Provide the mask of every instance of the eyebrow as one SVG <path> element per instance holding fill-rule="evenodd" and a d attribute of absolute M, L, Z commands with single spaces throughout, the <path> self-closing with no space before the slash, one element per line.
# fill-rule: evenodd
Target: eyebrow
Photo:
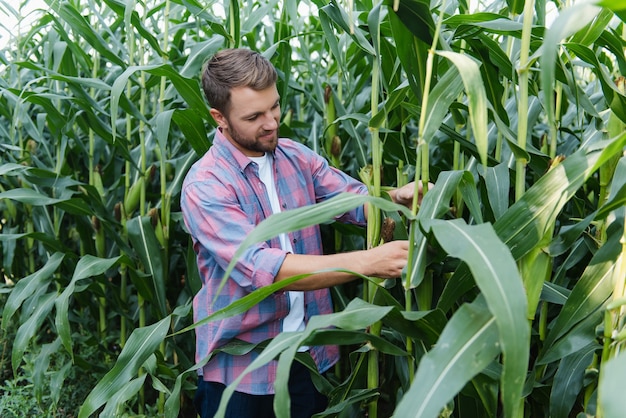
<path fill-rule="evenodd" d="M 264 113 L 265 112 L 253 112 L 253 113 L 242 115 L 242 119 L 247 119 L 258 116 Z M 274 103 L 272 106 L 272 108 L 277 107 L 275 106 L 280 105 L 280 97 L 278 97 L 278 98 Z"/>

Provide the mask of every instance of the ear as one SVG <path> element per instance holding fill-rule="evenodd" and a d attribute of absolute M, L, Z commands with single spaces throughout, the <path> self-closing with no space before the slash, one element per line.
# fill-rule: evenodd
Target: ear
<path fill-rule="evenodd" d="M 218 110 L 214 108 L 210 108 L 210 113 L 214 120 L 215 120 L 219 127 L 223 129 L 228 127 L 228 124 L 226 119 L 222 113 Z"/>

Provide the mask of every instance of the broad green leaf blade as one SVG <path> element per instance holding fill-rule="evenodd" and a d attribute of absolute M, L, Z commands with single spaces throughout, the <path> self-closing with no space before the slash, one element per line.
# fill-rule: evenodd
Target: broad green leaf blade
<path fill-rule="evenodd" d="M 12 352 L 11 361 L 14 372 L 19 371 L 19 366 L 24 359 L 24 353 L 29 342 L 41 329 L 43 321 L 47 318 L 51 311 L 57 295 L 54 292 L 46 293 L 40 290 L 43 295 L 34 294 L 34 299 L 36 302 L 33 310 L 26 321 L 20 325 L 15 335 Z"/>
<path fill-rule="evenodd" d="M 162 157 L 165 158 L 166 154 L 167 144 L 171 127 L 171 123 L 175 110 L 171 109 L 159 113 L 156 117 L 156 136 L 158 144 Z"/>
<path fill-rule="evenodd" d="M 448 171 L 440 174 L 434 187 L 428 191 L 424 197 L 419 211 L 417 215 L 417 219 L 420 223 L 421 229 L 414 225 L 412 229 L 414 250 L 413 255 L 412 270 L 408 272 L 408 282 L 411 288 L 415 288 L 422 282 L 427 263 L 427 239 L 422 230 L 423 227 L 426 233 L 428 233 L 428 220 L 442 218 L 450 209 L 450 202 L 453 196 L 460 184 L 470 182 L 473 186 L 473 178 L 470 172 L 456 171 Z"/>
<path fill-rule="evenodd" d="M 354 330 L 330 329 L 318 329 L 313 332 L 310 337 L 303 341 L 303 345 L 336 345 L 339 341 L 341 345 L 354 345 L 367 344 L 378 351 L 382 353 L 394 356 L 406 356 L 410 355 L 404 349 L 397 346 L 383 338 L 364 331 Z"/>
<path fill-rule="evenodd" d="M 532 185 L 520 199 L 507 210 L 494 224 L 494 228 L 499 238 L 509 247 L 514 258 L 518 260 L 538 245 L 566 203 L 571 199 L 584 183 L 599 167 L 621 151 L 626 144 L 626 132 L 617 137 L 606 140 L 599 140 L 588 143 L 573 154 L 567 157 L 562 163 L 550 170 Z M 466 267 L 461 267 L 448 282 L 438 303 L 439 308 L 446 311 L 467 291 L 472 288 L 473 283 Z"/>
<path fill-rule="evenodd" d="M 626 157 L 622 157 L 618 162 L 612 180 L 610 188 L 610 192 L 607 200 L 598 211 L 595 219 L 605 219 L 608 214 L 617 209 L 626 206 Z"/>
<path fill-rule="evenodd" d="M 602 372 L 598 389 L 598 403 L 603 412 L 605 417 L 619 417 L 623 415 L 624 411 L 624 376 L 626 376 L 626 353 L 622 352 L 615 357 L 611 359 L 602 365 Z"/>
<path fill-rule="evenodd" d="M 491 314 L 484 303 L 475 302 L 460 307 L 450 320 L 434 348 L 425 355 L 421 360 L 412 385 L 402 398 L 395 411 L 394 416 L 405 418 L 437 418 L 442 409 L 463 387 L 474 376 L 482 371 L 500 352 L 498 344 L 498 332 L 495 318 Z"/>
<path fill-rule="evenodd" d="M 599 61 L 591 48 L 579 44 L 566 43 L 565 46 L 568 50 L 576 54 L 577 57 L 590 64 L 599 81 L 607 103 L 613 112 L 622 122 L 626 122 L 626 95 L 618 88 L 612 75 L 608 73 L 604 64 Z"/>
<path fill-rule="evenodd" d="M 505 213 L 509 206 L 510 175 L 507 163 L 501 163 L 494 167 L 487 167 L 483 175 L 485 180 L 487 195 L 491 209 L 496 220 L 497 220 Z"/>
<path fill-rule="evenodd" d="M 436 138 L 436 134 L 445 118 L 449 115 L 451 104 L 456 101 L 463 90 L 463 81 L 459 74 L 459 70 L 452 65 L 446 72 L 437 82 L 429 94 L 426 112 L 424 131 L 422 135 L 429 142 Z"/>
<path fill-rule="evenodd" d="M 487 124 L 488 119 L 487 114 L 488 105 L 485 90 L 478 63 L 468 56 L 462 54 L 449 51 L 438 51 L 437 54 L 449 59 L 456 67 L 463 81 L 468 102 L 469 119 L 471 123 L 473 135 L 480 158 L 481 163 L 486 167 L 488 163 L 487 155 L 488 149 Z"/>
<path fill-rule="evenodd" d="M 161 247 L 151 223 L 150 216 L 131 218 L 127 223 L 128 237 L 131 244 L 141 261 L 145 270 L 151 276 L 153 289 L 156 303 L 163 318 L 167 313 L 165 286 L 166 275 L 164 271 Z"/>
<path fill-rule="evenodd" d="M 304 331 L 296 333 L 282 333 L 270 341 L 268 345 L 259 355 L 242 373 L 236 380 L 225 389 L 216 418 L 223 417 L 227 403 L 239 382 L 249 373 L 266 364 L 277 357 L 281 356 L 275 384 L 277 394 L 277 398 L 281 398 L 280 407 L 276 415 L 283 417 L 286 411 L 284 407 L 285 401 L 288 397 L 287 381 L 285 375 L 284 370 L 289 368 L 298 347 L 304 344 L 311 335 L 318 330 L 323 330 L 333 326 L 347 330 L 361 330 L 380 320 L 391 311 L 392 307 L 383 307 L 369 304 L 359 299 L 355 299 L 341 312 L 325 315 L 313 316 L 307 324 Z M 282 355 L 286 355 L 283 359 Z"/>
<path fill-rule="evenodd" d="M 157 76 L 169 78 L 174 86 L 188 105 L 190 109 L 200 112 L 199 109 L 206 110 L 206 104 L 200 93 L 200 89 L 198 81 L 180 76 L 178 71 L 168 64 L 161 65 L 150 65 L 129 67 L 120 75 L 115 80 L 111 89 L 110 101 L 111 113 L 111 128 L 113 140 L 119 139 L 116 134 L 117 130 L 117 120 L 120 100 L 126 91 L 127 84 L 132 76 L 136 73 L 144 71 Z"/>
<path fill-rule="evenodd" d="M 362 404 L 366 404 L 368 400 L 373 399 L 381 393 L 376 389 L 362 389 L 358 390 L 351 390 L 346 398 L 341 397 L 341 401 L 329 407 L 321 413 L 321 416 L 341 416 L 339 415 L 335 415 L 345 411 L 349 406 L 357 403 Z"/>
<path fill-rule="evenodd" d="M 98 383 L 89 394 L 79 411 L 79 417 L 84 418 L 89 417 L 107 402 L 137 375 L 139 369 L 142 365 L 155 351 L 166 337 L 170 324 L 170 317 L 166 317 L 157 323 L 143 328 L 136 328 L 132 333 L 113 367 Z"/>
<path fill-rule="evenodd" d="M 387 5 L 391 7 L 394 15 L 398 17 L 410 32 L 418 39 L 427 45 L 432 45 L 435 26 L 430 8 L 430 2 L 419 0 L 400 0 L 396 2 L 387 0 Z M 397 4 L 397 10 L 395 7 Z"/>
<path fill-rule="evenodd" d="M 536 364 L 540 366 L 550 364 L 558 361 L 583 349 L 590 344 L 597 342 L 597 335 L 596 335 L 598 324 L 602 323 L 604 315 L 605 303 L 602 307 L 571 327 L 564 335 L 551 345 L 548 349 L 542 350 L 539 355 Z"/>
<path fill-rule="evenodd" d="M 375 116 L 371 118 L 368 124 L 370 128 L 380 129 L 383 124 L 387 122 L 389 114 L 402 104 L 404 100 L 406 100 L 408 89 L 407 85 L 403 85 L 390 93 L 385 101 L 381 104 L 378 112 Z"/>
<path fill-rule="evenodd" d="M 236 301 L 231 303 L 226 307 L 215 312 L 209 316 L 173 334 L 176 335 L 184 333 L 210 322 L 234 316 L 235 315 L 244 313 L 264 299 L 275 292 L 298 280 L 308 276 L 308 275 L 304 275 L 294 276 L 271 285 L 262 287 L 248 294 L 244 297 Z"/>
<path fill-rule="evenodd" d="M 463 220 L 447 221 L 434 220 L 431 225 L 433 233 L 444 250 L 451 256 L 460 259 L 468 265 L 497 323 L 499 334 L 499 340 L 503 356 L 503 371 L 501 381 L 502 398 L 506 416 L 517 416 L 528 363 L 530 340 L 530 328 L 526 317 L 527 305 L 524 287 L 515 262 L 508 249 L 497 236 L 490 224 L 466 225 Z"/>
<path fill-rule="evenodd" d="M 42 402 L 44 393 L 44 389 L 48 386 L 48 382 L 50 378 L 49 368 L 51 357 L 58 353 L 61 348 L 61 340 L 57 337 L 53 342 L 42 345 L 41 350 L 35 358 L 33 366 L 32 378 L 36 398 L 38 402 Z"/>
<path fill-rule="evenodd" d="M 111 62 L 119 66 L 123 67 L 125 62 L 112 50 L 108 48 L 108 43 L 90 24 L 85 17 L 81 15 L 74 5 L 70 3 L 62 3 L 56 8 L 56 11 L 62 19 L 64 23 L 72 27 L 76 34 L 78 36 L 84 39 L 96 50 L 104 57 Z"/>
<path fill-rule="evenodd" d="M 319 9 L 320 13 L 323 12 L 352 38 L 356 46 L 357 46 L 370 55 L 376 55 L 375 51 L 373 47 L 365 37 L 362 30 L 358 27 L 355 27 L 354 22 L 346 15 L 345 11 L 338 7 L 336 3 L 331 3 Z"/>
<path fill-rule="evenodd" d="M 53 274 L 59 267 L 65 256 L 63 253 L 54 253 L 47 261 L 45 265 L 38 271 L 18 281 L 9 295 L 2 312 L 2 330 L 7 330 L 11 319 L 15 313 L 26 299 L 32 295 L 38 290 L 47 286 Z"/>
<path fill-rule="evenodd" d="M 71 332 L 69 320 L 69 301 L 75 290 L 78 281 L 91 277 L 103 274 L 110 268 L 117 263 L 121 256 L 109 259 L 103 259 L 88 254 L 81 257 L 77 264 L 70 282 L 59 296 L 55 300 L 56 313 L 55 322 L 59 336 L 69 354 L 73 354 L 72 345 Z"/>
<path fill-rule="evenodd" d="M 573 407 L 575 401 L 583 385 L 586 370 L 592 362 L 593 356 L 596 351 L 601 349 L 600 345 L 594 342 L 582 350 L 580 350 L 562 359 L 556 372 L 554 378 L 554 382 L 550 396 L 550 416 L 554 418 L 568 418 Z"/>
<path fill-rule="evenodd" d="M 570 42 L 587 46 L 592 46 L 607 28 L 607 25 L 610 23 L 614 16 L 613 11 L 603 8 L 594 18 L 592 21 L 583 28 L 579 30 L 571 37 Z"/>
<path fill-rule="evenodd" d="M 509 9 L 509 12 L 512 14 L 518 15 L 522 13 L 524 8 L 524 1 L 522 0 L 507 0 L 507 4 Z"/>
<path fill-rule="evenodd" d="M 398 57 L 406 73 L 406 76 L 414 97 L 421 101 L 423 94 L 425 74 L 426 72 L 425 64 L 427 60 L 428 46 L 422 42 L 418 42 L 415 37 L 401 20 L 397 13 L 390 13 L 389 19 Z"/>
<path fill-rule="evenodd" d="M 128 382 L 116 393 L 108 401 L 105 407 L 99 417 L 104 418 L 115 418 L 120 416 L 123 410 L 124 404 L 135 396 L 143 386 L 146 378 L 148 374 L 144 374 Z"/>
<path fill-rule="evenodd" d="M 586 318 L 601 307 L 610 296 L 618 273 L 615 264 L 621 252 L 620 240 L 623 232 L 623 218 L 621 222 L 617 222 L 606 232 L 609 234 L 606 242 L 594 255 L 578 281 L 572 291 L 545 340 L 544 347 L 539 356 L 540 363 L 543 356 L 547 354 L 554 342 L 565 335 L 573 326 Z"/>
<path fill-rule="evenodd" d="M 52 198 L 36 191 L 32 189 L 20 188 L 16 188 L 0 193 L 0 199 L 6 198 L 15 200 L 19 202 L 36 206 L 41 206 L 52 205 L 56 204 L 65 200 L 66 199 Z"/>
<path fill-rule="evenodd" d="M 200 113 L 193 109 L 177 109 L 174 114 L 172 119 L 181 130 L 185 138 L 191 145 L 197 155 L 202 155 L 210 148 L 211 142 L 208 138 L 207 130 L 205 126 L 205 121 Z"/>
<path fill-rule="evenodd" d="M 543 51 L 539 59 L 541 72 L 541 83 L 544 99 L 543 101 L 550 126 L 555 123 L 554 106 L 553 99 L 555 80 L 555 71 L 558 53 L 562 40 L 581 29 L 595 18 L 601 9 L 590 2 L 579 2 L 561 11 L 546 33 L 543 42 Z"/>

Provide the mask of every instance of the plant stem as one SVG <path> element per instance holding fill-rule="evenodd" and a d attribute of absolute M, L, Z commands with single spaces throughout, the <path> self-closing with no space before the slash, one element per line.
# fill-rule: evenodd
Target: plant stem
<path fill-rule="evenodd" d="M 369 192 L 376 197 L 380 197 L 381 189 L 382 151 L 378 128 L 370 127 L 371 138 L 372 160 L 372 186 Z M 381 211 L 372 205 L 368 205 L 367 244 L 367 248 L 373 248 L 379 244 Z M 373 59 L 371 97 L 371 118 L 375 117 L 378 111 L 378 101 L 380 74 L 380 58 L 377 54 Z M 375 389 L 379 387 L 379 370 L 378 366 L 379 358 L 379 352 L 372 347 L 368 354 L 368 389 Z M 368 301 L 373 304 L 378 285 L 372 282 L 367 282 L 368 296 Z M 368 416 L 371 418 L 377 418 L 378 414 L 378 405 L 377 400 L 372 400 L 368 406 Z M 379 337 L 382 327 L 382 322 L 375 322 L 370 328 L 370 333 Z"/>
<path fill-rule="evenodd" d="M 530 67 L 529 59 L 530 43 L 533 19 L 534 0 L 525 1 L 524 9 L 522 33 L 520 51 L 520 57 L 518 69 L 519 81 L 518 116 L 518 131 L 517 133 L 518 145 L 522 150 L 526 150 L 528 126 L 528 119 L 524 116 L 528 114 L 528 87 Z M 516 201 L 520 199 L 525 191 L 525 177 L 527 160 L 521 156 L 516 159 L 516 171 L 515 194 Z"/>

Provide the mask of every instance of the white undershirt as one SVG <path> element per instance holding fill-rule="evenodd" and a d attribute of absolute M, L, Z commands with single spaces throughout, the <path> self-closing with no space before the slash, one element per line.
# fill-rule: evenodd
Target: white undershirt
<path fill-rule="evenodd" d="M 283 321 L 283 332 L 294 331 L 301 331 L 305 329 L 304 316 L 304 295 L 302 291 L 289 291 L 288 293 L 290 300 L 290 311 Z M 259 165 L 259 175 L 260 179 L 265 185 L 269 198 L 271 204 L 272 212 L 277 213 L 281 212 L 280 204 L 278 198 L 274 180 L 272 167 L 266 153 L 261 157 L 248 157 L 253 161 Z M 282 249 L 293 254 L 293 248 L 288 238 L 287 234 L 280 234 L 279 237 Z"/>

